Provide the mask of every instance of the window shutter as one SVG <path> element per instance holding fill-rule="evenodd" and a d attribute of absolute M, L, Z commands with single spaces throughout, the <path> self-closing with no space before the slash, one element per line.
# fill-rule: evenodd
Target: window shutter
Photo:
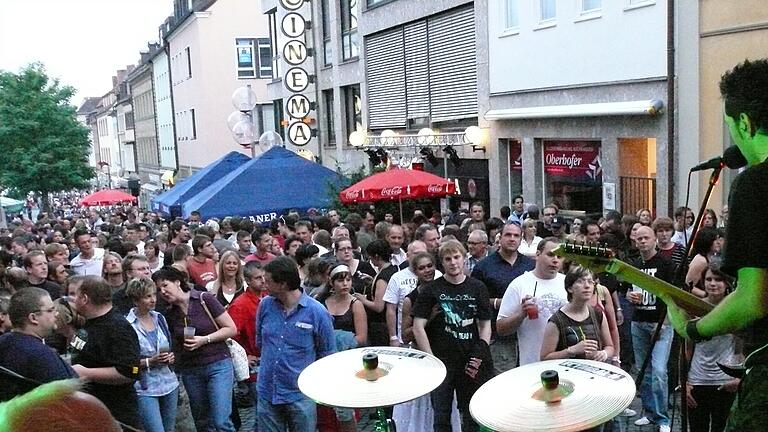
<path fill-rule="evenodd" d="M 369 128 L 373 129 L 394 128 L 403 128 L 406 124 L 406 95 L 403 33 L 402 26 L 394 29 L 367 37 L 365 45 L 365 57 L 367 80 L 367 100 L 369 116 Z"/>
<path fill-rule="evenodd" d="M 419 21 L 404 26 L 405 60 L 405 76 L 407 103 L 407 118 L 412 119 L 430 116 L 429 69 L 429 52 L 426 21 Z"/>
<path fill-rule="evenodd" d="M 473 8 L 469 7 L 438 16 L 429 20 L 428 32 L 429 42 L 429 70 L 431 97 L 431 121 L 436 122 L 478 116 L 477 91 L 477 73 L 474 13 Z"/>

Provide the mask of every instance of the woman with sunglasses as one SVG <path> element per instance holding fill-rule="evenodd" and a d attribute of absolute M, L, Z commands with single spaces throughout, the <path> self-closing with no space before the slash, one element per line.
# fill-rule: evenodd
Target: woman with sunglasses
<path fill-rule="evenodd" d="M 126 295 L 135 305 L 128 314 L 126 318 L 131 324 L 138 337 L 140 350 L 140 380 L 134 384 L 137 393 L 139 417 L 146 432 L 174 432 L 175 425 L 179 383 L 174 372 L 168 367 L 174 363 L 175 358 L 171 348 L 171 334 L 165 318 L 155 310 L 157 288 L 150 278 L 135 278 L 127 282 Z"/>

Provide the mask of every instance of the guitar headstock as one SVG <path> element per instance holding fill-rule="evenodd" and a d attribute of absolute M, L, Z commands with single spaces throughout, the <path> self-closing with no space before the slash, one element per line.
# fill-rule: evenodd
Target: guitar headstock
<path fill-rule="evenodd" d="M 595 272 L 602 272 L 606 271 L 606 266 L 613 260 L 614 256 L 613 251 L 606 247 L 595 243 L 571 242 L 566 241 L 555 247 L 552 251 L 555 255 L 565 258 L 578 263 L 590 269 Z"/>

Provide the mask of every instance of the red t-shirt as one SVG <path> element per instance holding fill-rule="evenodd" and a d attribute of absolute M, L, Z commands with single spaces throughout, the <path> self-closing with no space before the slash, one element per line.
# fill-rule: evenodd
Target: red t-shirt
<path fill-rule="evenodd" d="M 265 265 L 274 260 L 276 256 L 268 252 L 263 256 L 259 256 L 257 252 L 247 256 L 244 260 L 246 262 L 257 261 L 263 265 Z"/>
<path fill-rule="evenodd" d="M 191 281 L 200 286 L 206 286 L 208 283 L 217 279 L 217 274 L 215 262 L 211 259 L 207 258 L 202 263 L 193 258 L 189 258 L 187 261 L 187 270 Z"/>

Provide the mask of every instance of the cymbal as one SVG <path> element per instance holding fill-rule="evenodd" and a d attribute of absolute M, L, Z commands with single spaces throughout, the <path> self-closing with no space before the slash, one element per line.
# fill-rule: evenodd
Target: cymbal
<path fill-rule="evenodd" d="M 368 408 L 388 406 L 410 401 L 434 390 L 445 379 L 446 369 L 443 363 L 434 356 L 418 350 L 406 348 L 386 347 L 382 346 L 353 349 L 336 353 L 318 360 L 311 364 L 300 373 L 298 380 L 299 389 L 307 396 L 319 403 L 336 407 L 355 408 Z M 367 354 L 376 354 L 378 358 L 378 366 L 369 374 L 365 373 L 362 357 Z"/>
<path fill-rule="evenodd" d="M 609 364 L 587 360 L 565 359 L 538 362 L 522 366 L 500 374 L 481 386 L 470 401 L 470 414 L 481 425 L 498 432 L 582 431 L 606 422 L 620 413 L 631 403 L 635 395 L 635 384 L 631 376 L 619 368 Z M 546 371 L 554 371 L 560 380 L 556 390 L 548 391 L 542 386 L 542 374 Z"/>

